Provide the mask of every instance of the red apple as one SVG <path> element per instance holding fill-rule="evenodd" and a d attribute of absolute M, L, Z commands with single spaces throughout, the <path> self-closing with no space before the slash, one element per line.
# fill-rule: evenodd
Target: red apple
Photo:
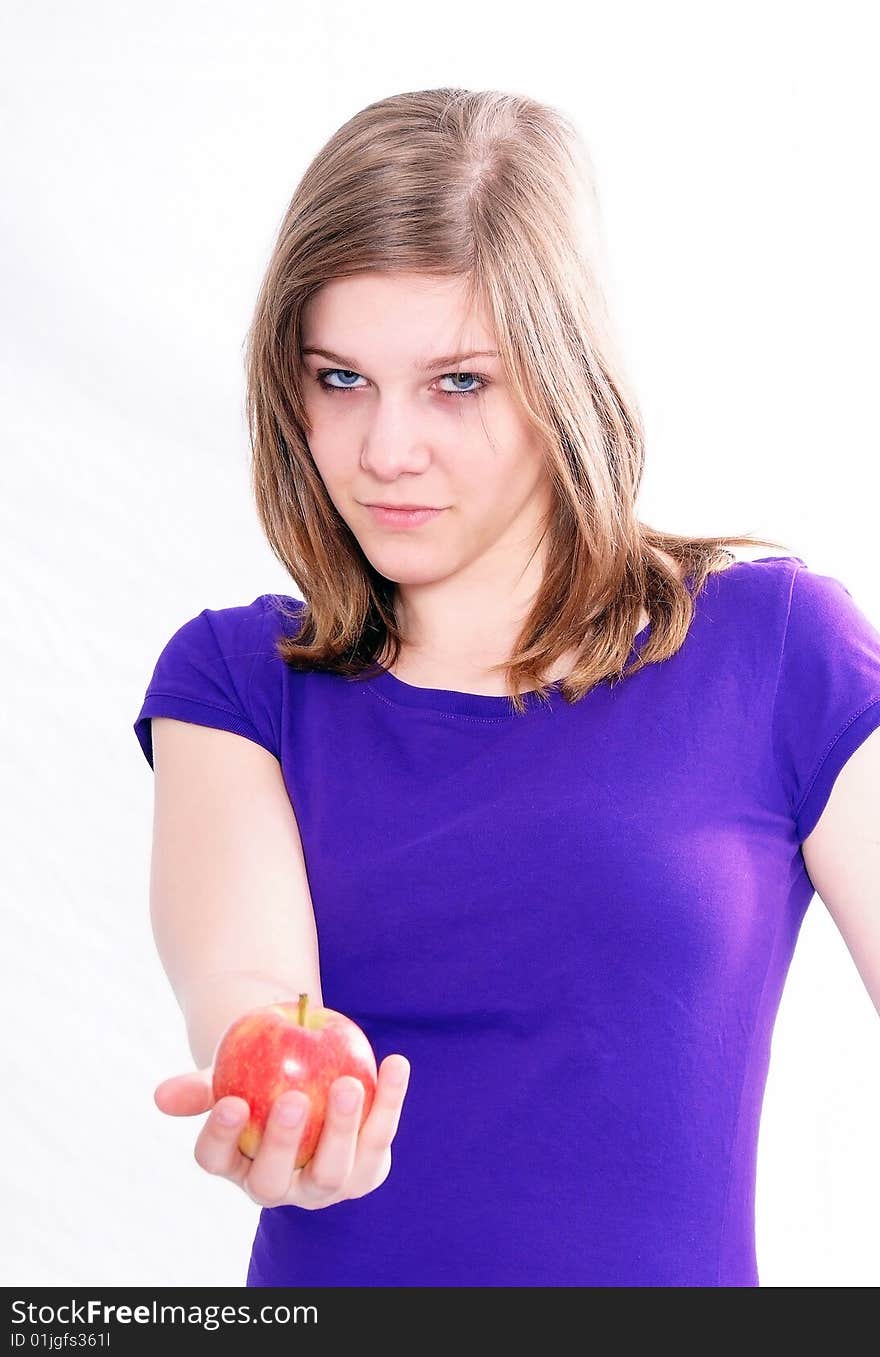
<path fill-rule="evenodd" d="M 248 1158 L 254 1159 L 274 1101 L 287 1090 L 298 1089 L 310 1096 L 310 1108 L 298 1148 L 295 1167 L 300 1168 L 312 1157 L 324 1122 L 329 1089 L 334 1080 L 345 1074 L 359 1079 L 365 1090 L 360 1126 L 370 1111 L 379 1075 L 374 1053 L 365 1033 L 350 1017 L 327 1007 L 309 1008 L 308 994 L 303 993 L 297 1001 L 278 1003 L 248 1011 L 228 1027 L 218 1043 L 213 1061 L 212 1084 L 215 1101 L 232 1094 L 247 1101 L 251 1115 L 238 1140 L 238 1148 Z"/>

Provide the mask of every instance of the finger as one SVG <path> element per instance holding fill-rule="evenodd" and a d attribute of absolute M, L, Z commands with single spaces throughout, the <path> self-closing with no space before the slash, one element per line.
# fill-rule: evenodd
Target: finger
<path fill-rule="evenodd" d="M 298 1090 L 292 1090 L 277 1098 L 272 1107 L 255 1157 L 247 1175 L 246 1185 L 248 1193 L 261 1205 L 276 1205 L 288 1198 L 294 1173 L 298 1147 L 304 1130 L 310 1106 L 309 1096 Z"/>
<path fill-rule="evenodd" d="M 169 1115 L 180 1116 L 199 1115 L 213 1107 L 214 1100 L 211 1083 L 211 1067 L 193 1072 L 189 1072 L 166 1079 L 155 1088 L 153 1096 L 156 1106 L 163 1112 Z"/>
<path fill-rule="evenodd" d="M 249 1107 L 244 1099 L 230 1095 L 219 1100 L 214 1106 L 195 1143 L 194 1154 L 197 1163 L 208 1172 L 237 1179 L 245 1158 L 238 1148 L 238 1139 L 249 1115 Z"/>
<path fill-rule="evenodd" d="M 297 1190 L 306 1204 L 319 1200 L 324 1202 L 340 1193 L 352 1171 L 357 1153 L 358 1133 L 364 1098 L 364 1089 L 359 1079 L 352 1076 L 341 1076 L 334 1081 L 330 1088 L 324 1124 L 313 1156 L 301 1170 Z"/>
<path fill-rule="evenodd" d="M 379 1068 L 376 1092 L 371 1109 L 360 1130 L 355 1173 L 358 1181 L 372 1182 L 387 1164 L 387 1154 L 398 1128 L 403 1103 L 409 1082 L 410 1068 L 408 1060 L 400 1054 L 386 1057 Z"/>

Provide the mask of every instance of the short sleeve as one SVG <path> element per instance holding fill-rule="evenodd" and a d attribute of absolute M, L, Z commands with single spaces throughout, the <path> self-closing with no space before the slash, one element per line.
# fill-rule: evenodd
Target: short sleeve
<path fill-rule="evenodd" d="M 133 730 L 152 769 L 153 765 L 151 718 L 165 716 L 233 732 L 260 744 L 278 757 L 275 736 L 262 703 L 252 701 L 252 682 L 255 666 L 264 649 L 268 596 L 262 595 L 248 605 L 217 609 L 206 609 L 183 624 L 172 636 L 159 655 Z"/>
<path fill-rule="evenodd" d="M 800 843 L 815 829 L 838 775 L 852 753 L 880 723 L 880 631 L 856 604 L 847 588 L 838 579 L 812 571 L 805 565 L 798 565 L 790 579 L 789 605 L 773 712 L 773 744 L 777 766 L 791 809 Z"/>

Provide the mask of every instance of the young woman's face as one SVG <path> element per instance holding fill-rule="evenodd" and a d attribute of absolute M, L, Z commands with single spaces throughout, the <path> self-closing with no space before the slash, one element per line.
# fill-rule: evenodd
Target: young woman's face
<path fill-rule="evenodd" d="M 495 340 L 479 318 L 466 314 L 461 281 L 415 274 L 367 273 L 326 283 L 308 302 L 303 315 L 302 373 L 311 453 L 330 497 L 376 571 L 401 584 L 428 584 L 476 567 L 482 577 L 497 564 L 499 586 L 505 586 L 511 564 L 521 568 L 536 545 L 550 507 L 550 484 L 537 441 L 503 379 L 500 358 L 476 350 L 497 351 Z M 443 510 L 420 524 L 384 523 L 367 505 L 378 503 L 401 506 L 417 505 Z"/>

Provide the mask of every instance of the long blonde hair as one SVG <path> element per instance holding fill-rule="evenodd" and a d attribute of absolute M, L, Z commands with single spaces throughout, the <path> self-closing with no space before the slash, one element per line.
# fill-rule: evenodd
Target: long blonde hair
<path fill-rule="evenodd" d="M 672 656 L 683 643 L 693 617 L 693 602 L 707 577 L 732 564 L 731 545 L 787 547 L 754 535 L 695 537 L 657 530 L 638 520 L 634 510 L 645 459 L 643 420 L 613 333 L 603 282 L 604 244 L 590 157 L 571 120 L 558 109 L 514 93 L 445 88 L 402 93 L 370 104 L 347 121 L 319 151 L 300 179 L 278 230 L 246 340 L 247 407 L 254 498 L 267 541 L 303 594 L 297 634 L 278 637 L 277 652 L 290 666 L 364 678 L 396 663 L 402 641 L 395 605 L 395 583 L 377 572 L 331 501 L 311 455 L 302 387 L 301 318 L 306 301 L 327 281 L 371 270 L 420 273 L 463 279 L 467 300 L 491 321 L 506 380 L 541 441 L 554 494 L 543 580 L 504 668 L 512 706 L 522 715 L 524 690 L 547 698 L 543 676 L 560 657 L 574 649 L 578 659 L 560 689 L 573 703 L 598 683 Z M 630 669 L 625 668 L 643 606 L 651 621 L 649 637 Z"/>

